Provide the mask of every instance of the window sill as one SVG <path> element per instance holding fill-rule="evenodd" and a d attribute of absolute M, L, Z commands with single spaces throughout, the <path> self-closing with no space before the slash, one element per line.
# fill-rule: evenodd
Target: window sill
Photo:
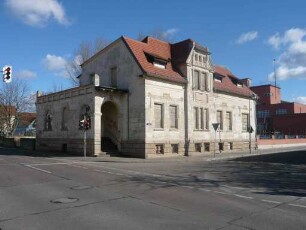
<path fill-rule="evenodd" d="M 177 128 L 171 128 L 168 130 L 173 131 L 179 131 L 179 129 Z"/>

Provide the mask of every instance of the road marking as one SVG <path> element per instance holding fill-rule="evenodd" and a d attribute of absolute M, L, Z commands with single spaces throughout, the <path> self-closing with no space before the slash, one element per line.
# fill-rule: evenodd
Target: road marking
<path fill-rule="evenodd" d="M 242 189 L 240 190 L 247 189 L 243 187 L 233 186 L 224 185 L 222 187 L 231 188 L 238 189 Z"/>
<path fill-rule="evenodd" d="M 247 199 L 255 199 L 252 197 L 250 197 L 237 194 L 234 194 L 234 196 Z"/>
<path fill-rule="evenodd" d="M 66 165 L 70 163 L 31 163 L 31 165 L 39 166 L 43 166 L 56 165 Z"/>
<path fill-rule="evenodd" d="M 230 195 L 230 193 L 223 192 L 219 191 L 214 191 L 214 193 L 226 195 Z"/>
<path fill-rule="evenodd" d="M 199 190 L 207 192 L 211 192 L 211 190 L 202 188 L 199 188 Z"/>
<path fill-rule="evenodd" d="M 194 189 L 194 187 L 190 186 L 180 186 L 182 187 L 192 189 Z"/>
<path fill-rule="evenodd" d="M 304 205 L 292 204 L 288 204 L 288 205 L 297 207 L 306 208 L 306 206 Z"/>
<path fill-rule="evenodd" d="M 88 169 L 88 168 L 81 166 L 76 165 L 68 164 L 69 165 L 72 167 L 80 168 L 84 169 Z"/>
<path fill-rule="evenodd" d="M 260 201 L 264 202 L 277 204 L 281 204 L 281 202 L 270 200 L 265 200 L 263 199 Z"/>
<path fill-rule="evenodd" d="M 35 170 L 41 171 L 49 174 L 52 174 L 52 172 L 38 168 L 35 167 L 30 165 L 24 165 L 27 167 L 31 168 Z"/>

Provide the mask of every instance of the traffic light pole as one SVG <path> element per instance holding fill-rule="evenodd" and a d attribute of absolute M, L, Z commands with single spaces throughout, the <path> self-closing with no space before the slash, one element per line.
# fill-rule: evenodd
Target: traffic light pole
<path fill-rule="evenodd" d="M 86 140 L 86 129 L 84 129 L 84 158 L 86 158 L 86 143 L 87 145 Z"/>

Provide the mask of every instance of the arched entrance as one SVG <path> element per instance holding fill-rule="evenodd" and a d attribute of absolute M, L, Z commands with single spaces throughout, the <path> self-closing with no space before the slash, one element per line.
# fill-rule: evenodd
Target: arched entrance
<path fill-rule="evenodd" d="M 120 149 L 120 135 L 118 125 L 118 108 L 113 102 L 109 101 L 103 104 L 101 108 L 101 114 L 102 112 L 101 121 L 101 150 L 104 152 L 114 152 Z"/>

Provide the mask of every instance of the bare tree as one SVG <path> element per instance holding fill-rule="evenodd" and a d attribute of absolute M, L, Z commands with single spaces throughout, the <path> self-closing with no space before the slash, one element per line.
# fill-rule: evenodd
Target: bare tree
<path fill-rule="evenodd" d="M 33 107 L 33 101 L 31 96 L 29 92 L 29 88 L 26 81 L 19 79 L 15 79 L 10 83 L 2 85 L 4 86 L 0 90 L 0 130 L 1 134 L 9 134 L 9 135 L 13 134 L 17 126 L 20 119 L 21 112 L 29 111 L 30 108 Z"/>
<path fill-rule="evenodd" d="M 101 50 L 106 47 L 109 43 L 108 41 L 100 37 L 101 38 L 97 38 L 94 42 L 82 42 L 79 46 L 75 51 L 73 57 L 73 59 L 69 61 L 66 67 L 69 76 L 72 84 L 72 86 L 78 86 L 79 84 L 77 77 L 81 74 L 82 71 L 80 65 Z"/>

